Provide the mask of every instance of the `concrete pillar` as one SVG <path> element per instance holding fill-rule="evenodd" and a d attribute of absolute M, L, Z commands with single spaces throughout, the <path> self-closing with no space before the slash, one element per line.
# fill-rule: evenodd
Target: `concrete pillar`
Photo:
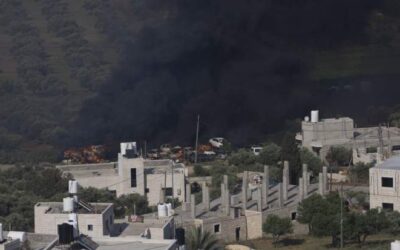
<path fill-rule="evenodd" d="M 159 203 L 161 204 L 165 203 L 165 190 L 161 184 L 160 187 L 160 192 Z"/>
<path fill-rule="evenodd" d="M 226 188 L 229 189 L 228 176 L 226 175 L 223 176 L 223 181 L 225 185 Z"/>
<path fill-rule="evenodd" d="M 278 204 L 280 208 L 284 207 L 283 191 L 283 187 L 282 183 L 279 183 L 278 186 Z"/>
<path fill-rule="evenodd" d="M 230 215 L 230 202 L 231 202 L 229 189 L 228 187 L 230 186 L 225 186 L 225 183 L 224 185 L 226 189 L 225 190 L 225 195 L 224 199 L 225 203 L 225 215 L 228 216 Z"/>
<path fill-rule="evenodd" d="M 298 196 L 298 200 L 301 201 L 304 199 L 304 192 L 303 188 L 304 188 L 303 182 L 303 178 L 301 176 L 299 179 L 299 189 Z"/>
<path fill-rule="evenodd" d="M 223 183 L 221 183 L 221 208 L 224 212 L 225 210 L 226 203 L 225 201 L 226 193 L 225 195 L 226 191 L 225 184 Z"/>
<path fill-rule="evenodd" d="M 302 173 L 303 184 L 302 182 L 303 188 L 304 199 L 305 198 L 306 198 L 308 194 L 308 179 L 307 181 L 308 177 L 307 164 L 303 164 L 302 169 L 303 175 Z"/>
<path fill-rule="evenodd" d="M 210 204 L 209 191 L 209 187 L 208 187 L 206 182 L 203 182 L 202 185 L 202 202 L 206 211 L 209 211 L 210 209 Z"/>
<path fill-rule="evenodd" d="M 191 197 L 191 184 L 186 184 L 186 195 L 185 199 L 187 203 L 188 202 L 189 204 Z"/>
<path fill-rule="evenodd" d="M 263 190 L 262 188 L 258 188 L 257 193 L 258 193 L 257 200 L 257 208 L 259 212 L 262 212 L 263 208 L 263 195 L 262 190 Z"/>
<path fill-rule="evenodd" d="M 196 217 L 196 207 L 195 196 L 193 193 L 191 196 L 191 216 L 194 220 Z"/>
<path fill-rule="evenodd" d="M 320 195 L 324 195 L 324 191 L 323 184 L 324 186 L 323 179 L 323 174 L 321 173 L 319 173 L 319 193 Z"/>
<path fill-rule="evenodd" d="M 268 204 L 269 186 L 269 166 L 266 166 L 265 164 L 264 169 L 263 179 L 262 188 L 262 192 L 264 196 L 263 201 L 264 206 L 266 206 Z"/>
<path fill-rule="evenodd" d="M 283 199 L 286 201 L 288 199 L 288 195 L 289 179 L 289 163 L 288 161 L 284 161 L 283 175 L 282 179 L 283 191 Z"/>
<path fill-rule="evenodd" d="M 248 172 L 246 171 L 245 170 L 243 175 L 242 190 L 242 207 L 244 212 L 247 208 L 247 198 L 248 200 L 247 194 L 248 184 L 247 180 L 248 176 Z"/>
<path fill-rule="evenodd" d="M 328 189 L 328 170 L 326 166 L 323 166 L 323 181 L 324 193 L 325 195 Z"/>
<path fill-rule="evenodd" d="M 311 184 L 311 180 L 312 172 L 307 172 L 307 186 L 310 186 Z"/>

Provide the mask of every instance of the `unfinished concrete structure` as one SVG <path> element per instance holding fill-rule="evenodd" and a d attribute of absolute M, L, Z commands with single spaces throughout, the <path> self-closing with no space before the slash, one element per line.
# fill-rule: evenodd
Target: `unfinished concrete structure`
<path fill-rule="evenodd" d="M 400 211 L 400 182 L 399 184 L 400 176 L 400 156 L 396 156 L 387 160 L 383 163 L 369 169 L 369 173 L 370 179 L 369 183 L 370 193 L 370 208 L 383 208 L 383 209 Z"/>
<path fill-rule="evenodd" d="M 308 180 L 310 176 L 306 165 L 303 166 L 303 173 L 298 186 L 289 184 L 289 164 L 287 161 L 284 165 L 282 182 L 278 183 L 274 185 L 270 185 L 269 176 L 269 167 L 264 165 L 264 172 L 260 173 L 245 171 L 242 178 L 242 188 L 241 192 L 235 194 L 231 194 L 227 176 L 224 176 L 221 186 L 221 195 L 217 199 L 209 200 L 209 194 L 202 194 L 203 199 L 199 204 L 195 204 L 195 195 L 191 193 L 190 200 L 187 198 L 186 203 L 190 203 L 190 210 L 179 208 L 175 210 L 176 214 L 176 226 L 188 229 L 194 226 L 201 226 L 203 229 L 215 234 L 220 239 L 227 242 L 254 239 L 262 237 L 262 224 L 269 214 L 275 214 L 279 216 L 292 218 L 296 225 L 295 229 L 301 227 L 295 222 L 298 203 L 307 197 L 314 193 L 319 193 L 324 195 L 327 191 L 326 174 L 327 176 L 326 166 L 321 174 L 320 183 L 314 183 L 310 184 Z M 202 192 L 209 192 L 208 188 L 204 188 Z"/>
<path fill-rule="evenodd" d="M 148 160 L 141 157 L 136 151 L 136 145 L 133 141 L 132 143 L 121 143 L 121 150 L 118 156 L 118 162 L 114 163 L 98 164 L 68 165 L 62 165 L 56 166 L 65 173 L 69 173 L 84 187 L 106 188 L 116 192 L 117 196 L 135 193 L 147 196 L 150 205 L 155 205 L 166 198 L 178 198 L 179 201 L 185 201 L 185 166 L 180 163 L 176 163 L 171 160 Z"/>
<path fill-rule="evenodd" d="M 356 127 L 353 120 L 349 117 L 331 118 L 319 120 L 319 114 L 316 110 L 311 112 L 312 120 L 307 116 L 302 122 L 302 131 L 296 135 L 296 139 L 301 141 L 303 147 L 307 148 L 319 156 L 324 161 L 329 149 L 333 146 L 344 146 L 353 150 L 353 163 L 362 162 L 367 163 L 375 161 L 380 162 L 394 154 L 400 154 L 400 129 L 396 127 L 391 127 L 383 126 L 360 128 Z"/>

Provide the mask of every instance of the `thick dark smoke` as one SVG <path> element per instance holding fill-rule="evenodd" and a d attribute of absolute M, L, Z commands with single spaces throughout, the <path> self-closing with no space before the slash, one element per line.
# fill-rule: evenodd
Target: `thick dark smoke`
<path fill-rule="evenodd" d="M 328 114 L 348 113 L 351 109 L 343 107 L 351 104 L 370 105 L 376 102 L 368 97 L 374 90 L 373 81 L 361 79 L 333 82 L 314 82 L 309 79 L 309 73 L 313 65 L 307 57 L 307 50 L 314 48 L 328 49 L 343 46 L 349 43 L 366 43 L 365 31 L 373 1 L 361 0 L 278 0 L 241 1 L 229 0 L 177 0 L 166 3 L 162 0 L 133 1 L 126 19 L 140 23 L 141 18 L 147 20 L 140 30 L 122 35 L 132 38 L 124 45 L 122 58 L 112 77 L 95 98 L 86 102 L 76 129 L 80 143 L 100 143 L 127 140 L 149 141 L 154 144 L 162 142 L 193 143 L 197 113 L 201 116 L 201 137 L 223 136 L 237 144 L 259 142 L 267 134 L 281 129 L 285 121 L 302 116 L 312 108 L 326 108 Z"/>

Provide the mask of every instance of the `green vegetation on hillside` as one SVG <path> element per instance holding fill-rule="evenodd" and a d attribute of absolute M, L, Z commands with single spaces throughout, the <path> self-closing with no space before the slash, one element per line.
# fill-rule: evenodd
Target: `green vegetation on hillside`
<path fill-rule="evenodd" d="M 62 202 L 63 197 L 68 197 L 68 181 L 70 177 L 63 174 L 52 165 L 41 165 L 23 166 L 17 165 L 0 171 L 0 223 L 3 223 L 4 228 L 8 230 L 29 231 L 33 231 L 34 215 L 34 205 L 38 202 Z M 153 211 L 149 208 L 147 198 L 136 194 L 124 195 L 117 198 L 109 191 L 105 189 L 85 188 L 81 188 L 79 192 L 80 199 L 90 202 L 109 202 L 114 203 L 115 213 L 116 217 L 120 218 L 134 213 L 133 208 L 136 203 L 136 214 L 142 214 Z"/>
<path fill-rule="evenodd" d="M 400 7 L 396 0 L 373 1 L 369 0 L 303 1 L 293 3 L 289 1 L 252 1 L 246 4 L 224 0 L 212 1 L 179 1 L 169 4 L 159 0 L 139 1 L 86 0 L 82 1 L 54 0 L 5 0 L 0 2 L 0 117 L 0 162 L 24 162 L 57 161 L 65 147 L 81 144 L 109 143 L 114 144 L 121 140 L 145 140 L 157 143 L 163 140 L 193 141 L 193 121 L 196 114 L 200 114 L 207 124 L 200 135 L 209 137 L 221 134 L 236 144 L 244 145 L 281 129 L 285 120 L 295 117 L 317 103 L 323 103 L 328 113 L 336 114 L 344 109 L 333 107 L 327 98 L 344 93 L 340 100 L 349 100 L 346 95 L 353 86 L 352 95 L 359 94 L 358 83 L 369 77 L 398 76 L 397 66 L 400 61 Z M 376 93 L 370 88 L 365 102 L 369 103 L 369 93 Z"/>

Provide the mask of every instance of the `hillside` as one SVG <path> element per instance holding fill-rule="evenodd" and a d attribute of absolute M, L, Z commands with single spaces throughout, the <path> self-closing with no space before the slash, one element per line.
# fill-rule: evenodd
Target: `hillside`
<path fill-rule="evenodd" d="M 110 75 L 111 70 L 118 60 L 118 50 L 112 46 L 107 36 L 97 25 L 96 18 L 85 5 L 88 1 L 62 1 L 30 0 L 18 1 L 1 1 L 0 50 L 0 91 L 1 99 L 0 118 L 0 136 L 3 142 L 1 147 L 1 159 L 20 157 L 25 153 L 33 153 L 32 158 L 56 157 L 58 150 L 53 150 L 54 146 L 63 142 L 68 124 L 74 120 L 85 99 L 95 94 L 96 90 L 101 86 Z M 7 152 L 18 147 L 21 154 L 14 157 Z"/>
<path fill-rule="evenodd" d="M 285 120 L 301 117 L 310 107 L 324 108 L 327 114 L 347 113 L 348 95 L 359 94 L 358 88 L 367 82 L 372 86 L 362 94 L 357 104 L 364 106 L 388 106 L 396 104 L 393 97 L 370 100 L 370 93 L 381 93 L 373 87 L 375 83 L 392 85 L 400 79 L 398 68 L 400 61 L 400 7 L 396 0 L 375 1 L 341 0 L 333 4 L 329 1 L 304 1 L 294 4 L 289 1 L 276 2 L 272 1 L 243 3 L 224 0 L 187 2 L 178 0 L 167 3 L 159 0 L 138 1 L 120 0 L 5 0 L 0 3 L 0 123 L 0 162 L 57 160 L 63 147 L 95 143 L 114 143 L 120 140 L 148 140 L 156 143 L 168 140 L 187 143 L 193 139 L 193 121 L 199 112 L 207 125 L 202 127 L 203 137 L 219 135 L 230 137 L 236 143 L 241 144 L 264 138 L 267 134 L 281 130 Z M 344 98 L 338 107 L 332 96 Z"/>

